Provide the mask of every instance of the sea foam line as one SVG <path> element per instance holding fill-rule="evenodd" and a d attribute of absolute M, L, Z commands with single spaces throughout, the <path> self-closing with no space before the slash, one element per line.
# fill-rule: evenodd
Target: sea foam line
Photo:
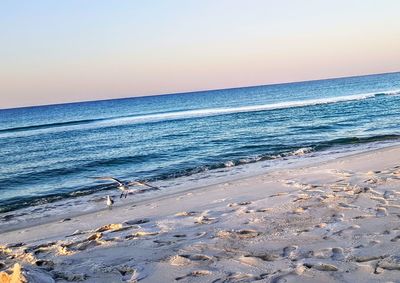
<path fill-rule="evenodd" d="M 291 101 L 268 104 L 245 106 L 225 108 L 209 108 L 175 112 L 151 114 L 138 116 L 115 118 L 108 120 L 99 121 L 98 124 L 108 124 L 118 122 L 122 124 L 152 122 L 168 120 L 183 119 L 201 117 L 224 115 L 230 114 L 263 111 L 284 109 L 317 105 L 338 103 L 341 102 L 362 100 L 375 97 L 381 95 L 396 95 L 400 94 L 400 90 L 387 91 L 354 95 L 331 97 L 327 98 L 303 100 L 304 101 Z"/>

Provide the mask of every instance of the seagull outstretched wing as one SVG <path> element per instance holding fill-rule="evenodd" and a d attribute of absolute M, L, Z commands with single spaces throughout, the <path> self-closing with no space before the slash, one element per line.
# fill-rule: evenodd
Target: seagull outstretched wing
<path fill-rule="evenodd" d="M 123 182 L 113 177 L 105 176 L 107 177 L 93 177 L 94 179 L 101 180 L 108 180 L 116 182 L 121 186 L 125 185 L 124 184 Z"/>
<path fill-rule="evenodd" d="M 138 181 L 132 181 L 128 183 L 128 186 L 144 186 L 155 189 L 159 189 L 158 187 L 150 185 L 150 184 L 144 182 Z"/>

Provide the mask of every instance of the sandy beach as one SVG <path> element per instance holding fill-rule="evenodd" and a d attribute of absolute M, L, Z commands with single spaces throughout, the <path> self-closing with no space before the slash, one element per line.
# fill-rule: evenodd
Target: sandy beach
<path fill-rule="evenodd" d="M 137 203 L 32 226 L 27 223 L 12 227 L 0 233 L 0 282 L 248 282 L 397 282 L 400 275 L 400 193 L 400 146 L 393 146 L 308 165 L 302 165 L 289 169 L 278 169 L 258 176 L 163 196 Z"/>

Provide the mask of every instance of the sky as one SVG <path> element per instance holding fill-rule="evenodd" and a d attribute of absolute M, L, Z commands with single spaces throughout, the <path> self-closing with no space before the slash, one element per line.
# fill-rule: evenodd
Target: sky
<path fill-rule="evenodd" d="M 0 108 L 4 108 L 162 94 L 237 87 L 357 75 L 400 71 L 400 1 L 396 0 L 248 0 L 179 0 L 114 1 L 38 0 L 3 0 L 0 4 Z"/>

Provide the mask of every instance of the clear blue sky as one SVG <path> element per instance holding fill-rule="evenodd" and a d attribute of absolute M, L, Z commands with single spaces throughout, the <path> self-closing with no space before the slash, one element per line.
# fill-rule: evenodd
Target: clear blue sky
<path fill-rule="evenodd" d="M 5 0 L 0 5 L 0 108 L 42 104 L 136 96 L 263 84 L 363 74 L 400 71 L 400 23 L 398 16 L 400 9 L 400 1 L 394 0 L 319 0 L 236 1 L 232 0 L 174 1 L 23 1 Z"/>

